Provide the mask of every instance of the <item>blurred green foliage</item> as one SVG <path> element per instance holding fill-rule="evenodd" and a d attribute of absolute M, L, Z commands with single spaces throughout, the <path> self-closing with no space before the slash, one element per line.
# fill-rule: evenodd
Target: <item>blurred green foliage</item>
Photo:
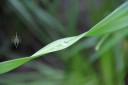
<path fill-rule="evenodd" d="M 127 85 L 125 78 L 128 72 L 128 66 L 127 61 L 128 63 L 127 54 L 128 48 L 127 31 L 119 31 L 109 35 L 93 37 L 88 38 L 84 39 L 80 42 L 77 43 L 68 49 L 47 55 L 43 58 L 39 58 L 39 60 L 32 61 L 27 64 L 22 68 L 0 76 L 0 85 Z M 10 52 L 9 50 L 11 50 L 8 44 L 2 45 L 0 52 L 3 57 L 3 55 L 10 59 L 16 58 L 19 56 L 29 55 L 28 49 L 23 50 L 23 47 L 29 45 L 35 50 L 40 49 L 41 45 L 45 45 L 49 43 L 54 40 L 64 37 L 72 36 L 77 35 L 87 30 L 104 18 L 106 16 L 121 4 L 125 1 L 118 0 L 6 0 L 3 9 L 7 16 L 14 24 L 9 30 L 8 36 L 10 37 L 14 31 L 18 31 L 22 37 L 23 44 L 19 50 L 21 53 Z M 99 46 L 99 51 L 95 50 L 95 46 Z M 26 68 L 30 70 L 21 71 Z M 5 42 L 10 41 L 5 39 Z"/>

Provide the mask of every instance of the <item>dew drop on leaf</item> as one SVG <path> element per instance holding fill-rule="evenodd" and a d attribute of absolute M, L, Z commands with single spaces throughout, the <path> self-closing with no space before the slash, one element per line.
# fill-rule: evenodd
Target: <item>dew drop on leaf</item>
<path fill-rule="evenodd" d="M 69 45 L 67 43 L 63 41 L 61 44 L 63 46 L 67 47 Z"/>

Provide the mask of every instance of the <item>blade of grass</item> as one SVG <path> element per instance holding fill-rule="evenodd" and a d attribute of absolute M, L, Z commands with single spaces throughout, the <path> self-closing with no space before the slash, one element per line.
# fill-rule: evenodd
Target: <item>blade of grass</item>
<path fill-rule="evenodd" d="M 106 85 L 115 85 L 115 80 L 114 75 L 115 77 L 115 71 L 114 73 L 115 69 L 114 67 L 116 67 L 114 65 L 115 61 L 114 60 L 114 56 L 112 54 L 112 50 L 110 50 L 105 53 L 103 55 L 100 59 L 101 70 L 103 78 L 103 83 Z"/>
<path fill-rule="evenodd" d="M 38 20 L 40 20 L 40 21 L 43 26 L 43 23 L 48 25 L 55 28 L 53 29 L 57 31 L 58 30 L 61 34 L 66 35 L 67 33 L 66 29 L 65 28 L 62 23 L 55 18 L 44 10 L 45 9 L 41 9 L 34 1 L 25 1 L 25 2 L 29 8 L 31 12 L 35 15 Z"/>
<path fill-rule="evenodd" d="M 110 35 L 107 35 L 103 36 L 99 42 L 97 44 L 95 48 L 95 50 L 99 50 L 101 46 L 109 36 Z"/>
<path fill-rule="evenodd" d="M 11 5 L 11 6 L 14 11 L 18 16 L 28 27 L 37 37 L 38 38 L 42 41 L 43 41 L 45 40 L 41 40 L 45 38 L 46 40 L 44 41 L 48 42 L 49 40 L 49 39 L 43 31 L 41 30 L 40 29 L 34 20 L 29 12 L 25 7 L 21 1 L 19 0 L 8 0 L 9 5 Z"/>
<path fill-rule="evenodd" d="M 68 28 L 72 34 L 76 34 L 77 32 L 77 27 L 76 29 L 77 25 L 78 12 L 79 8 L 79 0 L 70 0 L 70 6 L 67 8 L 69 9 L 67 13 L 68 19 Z"/>
<path fill-rule="evenodd" d="M 91 61 L 92 62 L 96 60 L 107 51 L 117 43 L 124 39 L 128 34 L 128 29 L 127 28 L 125 29 L 120 31 L 119 30 L 117 34 L 108 39 L 100 49 L 101 50 L 98 50 L 95 54 L 94 53 L 90 59 Z"/>
<path fill-rule="evenodd" d="M 0 63 L 0 74 L 6 73 L 7 72 L 19 66 L 20 66 L 28 61 L 32 60 L 33 59 L 41 56 L 45 54 L 61 50 L 66 48 L 70 46 L 82 38 L 86 36 L 97 36 L 102 34 L 106 34 L 112 32 L 114 32 L 120 29 L 120 30 L 122 33 L 121 28 L 126 36 L 126 34 L 128 29 L 126 27 L 128 26 L 127 22 L 128 24 L 128 14 L 127 16 L 128 10 L 128 2 L 127 2 L 125 3 L 111 14 L 109 16 L 104 19 L 90 30 L 80 35 L 72 37 L 70 37 L 58 40 L 51 43 L 46 46 L 31 56 L 29 57 L 19 59 L 15 59 L 13 60 L 7 61 Z M 121 38 L 125 36 L 123 35 L 117 36 L 120 37 L 115 39 L 114 43 L 118 41 L 120 40 L 118 39 L 123 39 Z M 119 22 L 121 23 L 123 24 L 119 24 Z M 103 50 L 102 54 L 104 52 Z M 114 24 L 111 24 L 112 23 Z M 118 24 L 120 25 L 117 25 Z M 126 26 L 123 26 L 124 25 Z M 108 27 L 105 27 L 106 26 Z M 112 44 L 113 46 L 113 43 Z"/>

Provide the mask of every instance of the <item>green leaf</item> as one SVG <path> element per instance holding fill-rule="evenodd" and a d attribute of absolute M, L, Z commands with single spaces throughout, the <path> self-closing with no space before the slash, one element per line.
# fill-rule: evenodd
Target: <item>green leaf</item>
<path fill-rule="evenodd" d="M 6 73 L 7 72 L 22 65 L 23 64 L 33 59 L 41 56 L 45 54 L 61 50 L 66 48 L 70 46 L 82 38 L 86 36 L 98 36 L 104 34 L 106 34 L 114 32 L 118 30 L 127 29 L 128 25 L 128 14 L 127 16 L 128 12 L 128 2 L 125 3 L 117 9 L 104 19 L 96 25 L 93 28 L 86 32 L 80 35 L 72 37 L 64 38 L 53 42 L 49 44 L 40 50 L 38 51 L 34 54 L 32 56 L 18 59 L 14 59 L 14 60 L 7 61 L 0 63 L 0 74 Z"/>
<path fill-rule="evenodd" d="M 27 57 L 25 58 L 21 58 L 8 61 L 7 61 L 0 63 L 0 74 L 7 72 L 15 68 L 16 68 L 25 63 L 31 59 L 31 57 Z"/>

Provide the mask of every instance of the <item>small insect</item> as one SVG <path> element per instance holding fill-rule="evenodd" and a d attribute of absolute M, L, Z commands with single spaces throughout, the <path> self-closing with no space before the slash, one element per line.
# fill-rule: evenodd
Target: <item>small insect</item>
<path fill-rule="evenodd" d="M 12 43 L 13 43 L 17 49 L 18 46 L 20 42 L 21 44 L 21 38 L 17 35 L 17 31 L 16 34 L 12 39 Z"/>

